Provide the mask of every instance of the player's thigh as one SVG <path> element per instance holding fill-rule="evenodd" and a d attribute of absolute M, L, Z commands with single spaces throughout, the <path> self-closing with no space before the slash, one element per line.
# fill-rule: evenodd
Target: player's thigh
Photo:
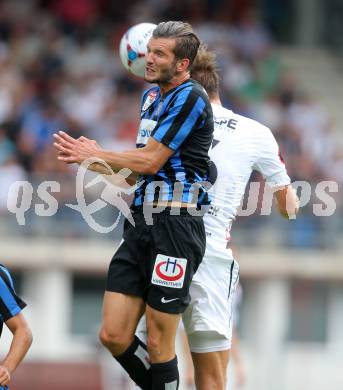
<path fill-rule="evenodd" d="M 225 350 L 223 351 L 218 351 L 203 353 L 192 353 L 192 357 L 194 368 L 195 379 L 197 390 L 225 390 L 226 382 L 226 372 L 229 360 L 229 350 Z"/>
<path fill-rule="evenodd" d="M 183 314 L 183 321 L 186 333 L 189 337 L 190 347 L 192 352 L 201 353 L 229 349 L 231 345 L 232 333 L 232 302 L 233 290 L 232 286 L 237 278 L 232 276 L 232 270 L 236 268 L 236 264 L 233 259 L 224 261 L 220 259 L 213 258 L 205 256 L 191 284 L 190 293 L 192 298 L 189 306 Z M 203 334 L 208 331 L 208 336 L 206 339 L 196 336 Z"/>
<path fill-rule="evenodd" d="M 144 277 L 140 269 L 140 257 L 142 250 L 139 241 L 137 237 L 139 233 L 138 228 L 136 232 L 131 225 L 129 225 L 126 220 L 123 239 L 119 247 L 115 253 L 110 263 L 107 275 L 106 291 L 120 293 L 133 296 L 143 297 L 143 294 L 145 287 Z"/>
<path fill-rule="evenodd" d="M 163 214 L 157 215 L 151 230 L 152 244 L 150 249 L 149 262 L 150 273 L 148 276 L 150 283 L 146 301 L 148 305 L 158 311 L 173 314 L 179 314 L 185 311 L 190 301 L 190 297 L 189 290 L 191 281 L 202 260 L 205 249 L 206 237 L 202 218 L 189 215 L 186 209 L 180 209 L 180 215 L 167 216 Z"/>
<path fill-rule="evenodd" d="M 104 297 L 102 319 L 102 331 L 108 334 L 109 337 L 116 337 L 120 336 L 123 338 L 132 336 L 135 332 L 138 323 L 145 309 L 145 305 L 142 298 L 115 292 L 106 291 Z"/>

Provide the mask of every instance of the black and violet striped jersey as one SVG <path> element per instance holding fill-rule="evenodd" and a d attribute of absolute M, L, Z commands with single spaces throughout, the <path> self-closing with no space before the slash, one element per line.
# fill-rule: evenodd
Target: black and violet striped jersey
<path fill-rule="evenodd" d="M 17 295 L 15 291 L 12 278 L 7 268 L 0 264 L 0 337 L 2 332 L 3 324 L 5 322 L 19 313 L 26 305 Z"/>
<path fill-rule="evenodd" d="M 144 203 L 151 203 L 159 200 L 167 201 L 176 200 L 186 203 L 195 203 L 199 206 L 208 204 L 209 200 L 206 189 L 202 183 L 208 180 L 209 167 L 210 161 L 208 155 L 208 151 L 212 141 L 213 127 L 212 109 L 206 93 L 200 84 L 190 79 L 161 96 L 159 87 L 154 87 L 144 92 L 141 104 L 141 120 L 136 143 L 138 148 L 145 146 L 150 136 L 174 151 L 174 153 L 156 175 L 141 175 L 138 181 L 143 180 L 143 184 L 136 190 L 133 205 L 140 206 Z"/>

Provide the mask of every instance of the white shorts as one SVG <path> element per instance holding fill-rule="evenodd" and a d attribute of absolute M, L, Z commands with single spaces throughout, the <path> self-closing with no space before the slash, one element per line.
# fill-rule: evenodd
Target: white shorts
<path fill-rule="evenodd" d="M 233 319 L 232 316 L 234 293 L 239 281 L 239 266 L 232 256 L 231 251 L 226 251 L 221 255 L 218 254 L 214 255 L 206 251 L 205 255 L 196 273 L 193 278 L 190 288 L 191 302 L 182 317 L 185 330 L 187 334 L 191 351 L 197 353 L 202 353 L 226 350 L 231 348 Z"/>

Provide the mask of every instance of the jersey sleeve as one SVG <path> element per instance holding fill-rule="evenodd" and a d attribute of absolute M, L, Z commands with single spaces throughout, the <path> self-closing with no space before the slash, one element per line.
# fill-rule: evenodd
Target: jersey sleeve
<path fill-rule="evenodd" d="M 27 304 L 19 298 L 16 293 L 13 287 L 13 282 L 10 276 L 8 271 L 1 269 L 0 272 L 0 319 L 4 322 L 17 315 Z"/>
<path fill-rule="evenodd" d="M 283 161 L 279 151 L 279 147 L 270 129 L 263 127 L 259 133 L 259 143 L 258 147 L 259 153 L 258 158 L 253 168 L 261 173 L 265 178 L 267 183 L 272 187 L 283 186 L 292 183 L 287 173 L 286 167 Z"/>
<path fill-rule="evenodd" d="M 191 89 L 185 88 L 176 95 L 175 100 L 170 105 L 169 109 L 161 115 L 151 135 L 155 140 L 175 151 L 179 148 L 191 132 L 194 129 L 200 127 L 206 118 L 206 103 L 203 97 Z"/>

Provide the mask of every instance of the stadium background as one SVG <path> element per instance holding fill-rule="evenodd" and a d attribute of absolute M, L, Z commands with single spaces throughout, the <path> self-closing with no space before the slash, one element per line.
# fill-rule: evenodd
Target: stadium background
<path fill-rule="evenodd" d="M 241 278 L 244 291 L 239 332 L 247 374 L 246 390 L 302 390 L 306 388 L 336 390 L 343 389 L 341 370 L 343 349 L 343 247 L 342 243 L 343 121 L 343 3 L 339 0 L 211 0 L 155 0 L 122 2 L 106 0 L 7 0 L 0 3 L 0 260 L 13 270 L 18 291 L 30 305 L 25 312 L 34 331 L 34 343 L 25 362 L 14 375 L 12 388 L 16 390 L 64 389 L 69 390 L 127 389 L 126 379 L 119 374 L 97 339 L 105 274 L 108 263 L 120 237 L 120 227 L 107 234 L 100 234 L 89 228 L 78 212 L 66 207 L 66 203 L 75 203 L 75 169 L 58 164 L 51 146 L 52 134 L 56 129 L 66 129 L 75 136 L 83 134 L 96 139 L 108 149 L 125 149 L 134 145 L 138 115 L 139 99 L 144 83 L 126 73 L 119 62 L 117 50 L 121 34 L 133 23 L 181 19 L 191 22 L 202 39 L 217 52 L 222 75 L 221 94 L 224 105 L 270 126 L 278 140 L 292 180 L 305 180 L 312 184 L 311 200 L 294 221 L 284 221 L 275 212 L 270 216 L 253 215 L 239 218 L 233 231 L 236 256 L 241 265 Z M 19 226 L 15 216 L 7 209 L 8 191 L 13 182 L 24 180 L 32 183 L 33 197 L 30 204 L 30 192 L 22 195 L 31 206 L 25 213 L 25 225 Z M 323 180 L 337 181 L 339 192 L 332 195 L 338 207 L 332 216 L 316 217 L 313 213 L 313 203 L 322 204 L 315 192 L 315 184 Z M 57 215 L 38 218 L 34 205 L 45 203 L 37 196 L 38 185 L 47 180 L 59 181 L 62 190 L 54 195 L 59 205 Z M 107 227 L 115 221 L 116 210 L 109 205 L 93 217 Z M 87 202 L 98 199 L 104 187 L 100 184 L 87 191 Z M 5 354 L 10 338 L 7 331 L 1 340 L 0 353 Z M 14 208 L 17 199 L 8 199 Z"/>

